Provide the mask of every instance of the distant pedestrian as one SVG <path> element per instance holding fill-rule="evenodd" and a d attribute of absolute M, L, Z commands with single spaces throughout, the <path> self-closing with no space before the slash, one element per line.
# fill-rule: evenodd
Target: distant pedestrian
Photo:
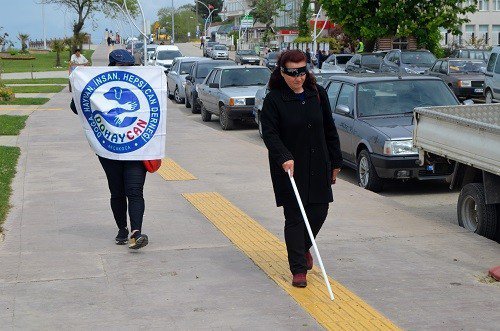
<path fill-rule="evenodd" d="M 357 42 L 356 53 L 363 53 L 364 51 L 364 44 L 361 40 L 357 39 Z"/>
<path fill-rule="evenodd" d="M 319 69 L 321 69 L 322 63 L 322 54 L 320 50 L 321 49 L 317 49 L 316 55 L 315 58 L 316 56 L 317 65 Z"/>
<path fill-rule="evenodd" d="M 111 197 L 110 202 L 113 215 L 119 232 L 115 238 L 115 243 L 119 245 L 129 244 L 129 249 L 138 249 L 148 245 L 148 236 L 142 233 L 142 227 L 145 204 L 143 196 L 143 192 L 146 176 L 146 170 L 143 161 L 129 161 L 113 160 L 97 156 L 106 175 Z M 123 49 L 113 50 L 109 55 L 109 66 L 134 66 L 134 59 L 130 53 Z M 128 240 L 129 231 L 127 224 L 127 208 L 130 221 L 130 239 Z M 70 107 L 75 114 L 78 114 L 73 99 Z"/>
<path fill-rule="evenodd" d="M 203 35 L 200 39 L 200 48 L 201 50 L 204 46 L 204 39 Z"/>
<path fill-rule="evenodd" d="M 333 200 L 331 185 L 334 184 L 342 163 L 342 158 L 338 134 L 332 116 L 328 96 L 324 88 L 317 84 L 314 77 L 306 67 L 307 56 L 301 51 L 293 50 L 281 54 L 269 81 L 269 92 L 265 98 L 261 115 L 264 142 L 268 150 L 270 172 L 277 206 L 283 206 L 285 221 L 284 232 L 290 270 L 293 276 L 292 285 L 298 287 L 307 287 L 307 271 L 313 268 L 313 260 L 310 252 L 311 244 L 300 209 L 289 179 L 288 170 L 294 178 L 314 235 L 318 234 L 327 216 L 329 205 Z"/>
<path fill-rule="evenodd" d="M 309 48 L 306 48 L 305 57 L 306 55 L 306 63 L 312 66 L 311 67 L 313 66 L 312 60 L 311 53 Z"/>

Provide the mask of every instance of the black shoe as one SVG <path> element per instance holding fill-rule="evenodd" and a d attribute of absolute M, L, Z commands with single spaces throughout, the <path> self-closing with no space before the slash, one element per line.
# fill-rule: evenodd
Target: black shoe
<path fill-rule="evenodd" d="M 118 245 L 123 245 L 127 244 L 129 231 L 128 230 L 127 228 L 122 228 L 124 229 L 119 229 L 117 236 L 115 238 L 115 243 Z"/>
<path fill-rule="evenodd" d="M 129 241 L 129 248 L 132 249 L 139 249 L 147 245 L 148 243 L 148 236 L 137 231 L 138 232 L 133 233 Z"/>

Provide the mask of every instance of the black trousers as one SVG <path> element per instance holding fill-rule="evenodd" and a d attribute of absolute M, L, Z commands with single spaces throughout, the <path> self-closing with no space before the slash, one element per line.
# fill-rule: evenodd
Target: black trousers
<path fill-rule="evenodd" d="M 119 229 L 127 228 L 127 199 L 128 201 L 128 211 L 130 219 L 131 231 L 137 230 L 141 231 L 145 206 L 143 195 L 143 190 L 146 174 L 146 170 L 142 161 L 122 161 L 106 159 L 99 156 L 99 160 L 106 174 L 111 195 L 110 202 L 112 211 L 117 225 Z"/>
<path fill-rule="evenodd" d="M 312 244 L 310 239 L 298 204 L 286 205 L 283 206 L 285 221 L 284 231 L 290 269 L 293 275 L 307 272 L 305 253 L 311 248 Z M 329 205 L 328 203 L 317 203 L 313 204 L 308 204 L 304 206 L 314 237 L 318 234 L 327 216 Z"/>

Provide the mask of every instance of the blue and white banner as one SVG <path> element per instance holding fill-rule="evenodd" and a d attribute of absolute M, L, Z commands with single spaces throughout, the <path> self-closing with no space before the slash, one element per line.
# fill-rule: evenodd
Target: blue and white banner
<path fill-rule="evenodd" d="M 70 79 L 73 91 L 73 98 L 87 138 L 89 143 L 97 155 L 106 158 L 116 160 L 143 160 L 162 159 L 165 153 L 166 123 L 167 111 L 166 78 L 162 68 L 150 66 L 144 67 L 117 67 L 79 67 L 72 72 Z"/>

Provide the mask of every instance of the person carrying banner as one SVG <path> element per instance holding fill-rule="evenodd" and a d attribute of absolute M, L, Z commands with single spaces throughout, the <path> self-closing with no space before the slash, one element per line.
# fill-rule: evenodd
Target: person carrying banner
<path fill-rule="evenodd" d="M 314 76 L 310 74 L 306 66 L 307 56 L 301 50 L 290 50 L 282 53 L 269 81 L 269 92 L 264 100 L 261 118 L 264 142 L 268 150 L 271 177 L 277 206 L 283 206 L 285 221 L 284 232 L 290 269 L 293 276 L 292 285 L 298 287 L 307 287 L 306 274 L 313 266 L 312 256 L 309 251 L 311 244 L 288 174 L 289 169 L 296 182 L 314 237 L 318 234 L 327 216 L 329 203 L 333 201 L 331 185 L 334 184 L 342 163 L 339 138 L 332 116 L 327 94 L 323 87 L 317 85 Z"/>
<path fill-rule="evenodd" d="M 115 160 L 102 157 L 98 155 L 99 160 L 106 175 L 111 196 L 110 201 L 111 209 L 118 228 L 118 233 L 115 239 L 115 244 L 122 245 L 129 243 L 129 248 L 134 249 L 138 249 L 147 245 L 149 240 L 148 236 L 142 232 L 143 217 L 145 209 L 145 203 L 143 195 L 143 191 L 146 175 L 146 168 L 141 160 L 128 161 L 122 160 Z M 118 49 L 109 53 L 109 66 L 134 66 L 134 58 L 130 53 L 123 49 Z M 72 99 L 71 108 L 75 114 L 78 112 Z M 127 225 L 127 207 L 130 220 L 130 232 Z"/>

